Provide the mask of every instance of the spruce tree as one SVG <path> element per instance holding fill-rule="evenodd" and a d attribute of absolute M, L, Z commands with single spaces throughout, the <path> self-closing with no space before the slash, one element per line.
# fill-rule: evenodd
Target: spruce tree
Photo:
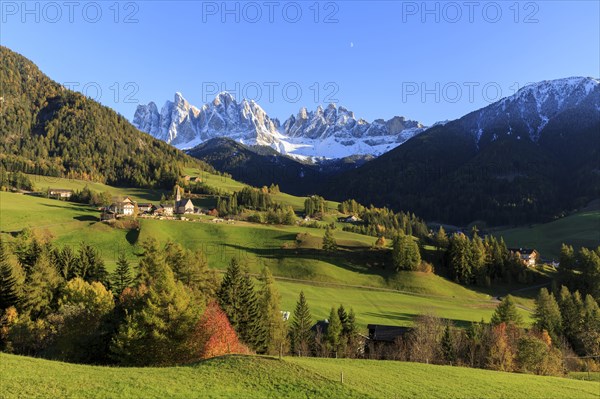
<path fill-rule="evenodd" d="M 133 282 L 133 279 L 131 275 L 130 266 L 124 252 L 120 252 L 116 268 L 112 276 L 112 284 L 113 292 L 115 296 L 119 296 L 125 288 L 132 286 Z"/>
<path fill-rule="evenodd" d="M 14 269 L 9 260 L 8 248 L 7 247 L 2 239 L 0 239 L 0 310 L 4 310 L 11 306 L 15 306 L 19 303 L 20 299 L 18 282 L 14 272 Z"/>
<path fill-rule="evenodd" d="M 106 288 L 110 287 L 109 275 L 105 267 L 104 262 L 98 250 L 89 244 L 82 243 L 79 249 L 77 264 L 77 271 L 75 277 L 81 277 L 85 281 L 90 282 L 97 281 L 102 283 Z"/>
<path fill-rule="evenodd" d="M 162 365 L 179 363 L 189 355 L 188 341 L 202 312 L 201 304 L 195 301 L 190 291 L 180 282 L 175 280 L 173 272 L 165 261 L 165 255 L 154 239 L 144 242 L 145 252 L 140 264 L 140 285 L 134 290 L 132 302 L 134 303 L 120 327 L 111 344 L 111 351 L 114 358 L 121 363 L 127 365 Z"/>
<path fill-rule="evenodd" d="M 442 225 L 441 224 L 436 234 L 434 240 L 437 248 L 440 250 L 447 248 L 448 244 L 448 238 L 444 229 Z"/>
<path fill-rule="evenodd" d="M 242 341 L 253 348 L 254 350 L 261 351 L 265 351 L 266 331 L 261 323 L 257 297 L 251 278 L 247 269 L 243 270 L 237 259 L 232 258 L 217 295 L 221 307 L 228 316 L 232 325 Z"/>
<path fill-rule="evenodd" d="M 447 325 L 444 331 L 444 335 L 442 336 L 441 347 L 444 360 L 448 362 L 452 365 L 456 360 L 456 353 L 454 344 L 451 333 L 450 327 L 451 326 Z"/>
<path fill-rule="evenodd" d="M 335 252 L 337 249 L 337 243 L 333 235 L 333 233 L 329 226 L 326 229 L 323 239 L 322 247 L 324 251 L 331 252 Z"/>
<path fill-rule="evenodd" d="M 241 297 L 243 281 L 242 271 L 239 263 L 236 258 L 232 258 L 223 278 L 220 288 L 217 293 L 219 304 L 223 310 L 227 315 L 232 326 L 239 333 L 240 316 L 243 309 L 241 302 Z"/>
<path fill-rule="evenodd" d="M 55 308 L 57 304 L 57 295 L 60 284 L 64 281 L 58 273 L 55 267 L 51 265 L 48 254 L 44 252 L 38 258 L 32 267 L 27 277 L 26 283 L 24 287 L 23 306 L 26 311 L 30 311 L 33 317 L 42 317 L 52 312 Z"/>
<path fill-rule="evenodd" d="M 513 298 L 511 295 L 507 295 L 501 302 L 497 307 L 491 319 L 491 324 L 496 325 L 503 323 L 507 324 L 512 323 L 518 326 L 522 324 L 523 322 L 521 315 L 518 312 Z"/>
<path fill-rule="evenodd" d="M 328 322 L 329 321 L 327 329 L 326 338 L 330 351 L 334 352 L 337 358 L 337 352 L 339 348 L 342 336 L 343 327 L 339 317 L 338 313 L 333 306 L 330 311 Z"/>
<path fill-rule="evenodd" d="M 343 305 L 340 305 L 337 311 L 338 315 L 339 318 L 342 325 L 342 333 L 343 335 L 347 335 L 348 329 L 348 314 L 345 309 Z"/>
<path fill-rule="evenodd" d="M 311 331 L 312 323 L 310 311 L 303 291 L 301 291 L 293 315 L 290 331 L 293 353 L 300 355 L 308 355 L 308 352 L 312 335 Z"/>
<path fill-rule="evenodd" d="M 392 261 L 394 266 L 397 271 L 402 270 L 417 270 L 421 262 L 420 250 L 417 244 L 410 235 L 399 235 L 394 238 L 392 253 Z"/>
<path fill-rule="evenodd" d="M 553 342 L 558 342 L 558 338 L 562 335 L 562 318 L 559 306 L 555 299 L 554 295 L 548 292 L 547 288 L 542 288 L 540 291 L 538 296 L 535 301 L 536 306 L 534 314 L 535 326 L 540 330 L 546 330 L 552 339 Z"/>
<path fill-rule="evenodd" d="M 262 322 L 260 312 L 258 300 L 254 286 L 248 268 L 244 267 L 243 273 L 240 297 L 242 309 L 239 319 L 239 334 L 241 339 L 248 345 L 258 352 L 263 352 L 266 350 L 267 330 Z"/>
<path fill-rule="evenodd" d="M 265 353 L 273 355 L 287 351 L 287 334 L 286 327 L 280 307 L 280 295 L 275 285 L 275 281 L 269 269 L 265 267 L 261 274 L 262 285 L 259 297 L 259 305 L 261 316 L 261 320 L 266 331 Z"/>

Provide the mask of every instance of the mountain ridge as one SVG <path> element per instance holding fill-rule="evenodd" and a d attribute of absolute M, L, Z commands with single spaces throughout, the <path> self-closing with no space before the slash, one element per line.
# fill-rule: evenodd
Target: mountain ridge
<path fill-rule="evenodd" d="M 212 102 L 205 104 L 198 108 L 190 104 L 178 91 L 174 97 L 174 101 L 167 101 L 160 111 L 154 102 L 138 106 L 134 115 L 133 124 L 141 130 L 148 133 L 181 149 L 189 149 L 207 140 L 217 137 L 229 137 L 243 144 L 270 146 L 280 153 L 298 158 L 342 158 L 353 155 L 379 155 L 403 143 L 426 129 L 421 123 L 397 116 L 387 120 L 377 119 L 370 123 L 362 119 L 357 119 L 353 112 L 343 107 L 330 104 L 325 108 L 319 105 L 314 112 L 302 107 L 296 115 L 292 115 L 281 124 L 277 118 L 271 118 L 256 102 L 243 99 L 239 102 L 228 92 L 220 92 Z"/>

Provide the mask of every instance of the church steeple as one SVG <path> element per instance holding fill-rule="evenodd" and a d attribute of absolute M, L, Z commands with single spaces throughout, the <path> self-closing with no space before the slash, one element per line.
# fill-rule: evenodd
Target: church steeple
<path fill-rule="evenodd" d="M 181 189 L 179 185 L 177 185 L 175 186 L 176 194 L 176 203 L 179 203 L 181 200 Z"/>

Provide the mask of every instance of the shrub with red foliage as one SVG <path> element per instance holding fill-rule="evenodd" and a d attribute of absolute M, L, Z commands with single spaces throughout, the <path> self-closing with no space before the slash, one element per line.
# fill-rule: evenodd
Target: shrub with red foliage
<path fill-rule="evenodd" d="M 208 305 L 204 313 L 197 324 L 194 335 L 192 339 L 194 350 L 198 359 L 205 359 L 230 354 L 246 354 L 250 353 L 249 349 L 240 342 L 235 331 L 231 325 L 226 314 L 215 301 L 211 301 Z"/>

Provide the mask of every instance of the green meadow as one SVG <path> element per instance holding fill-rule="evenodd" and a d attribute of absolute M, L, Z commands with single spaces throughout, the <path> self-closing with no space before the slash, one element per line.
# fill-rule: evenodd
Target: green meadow
<path fill-rule="evenodd" d="M 5 399 L 22 398 L 145 398 L 275 398 L 406 398 L 421 397 L 447 399 L 458 398 L 569 399 L 598 398 L 600 386 L 597 382 L 572 379 L 497 372 L 485 370 L 392 361 L 306 358 L 286 358 L 282 360 L 257 356 L 227 356 L 208 360 L 188 366 L 161 368 L 125 368 L 78 365 L 4 354 L 0 354 L 0 396 Z"/>
<path fill-rule="evenodd" d="M 493 234 L 499 237 L 502 236 L 505 240 L 506 244 L 511 247 L 527 247 L 537 249 L 541 254 L 543 258 L 558 260 L 560 253 L 561 244 L 564 243 L 574 246 L 575 248 L 582 247 L 594 248 L 600 245 L 600 209 L 580 212 L 548 223 L 535 225 L 528 227 L 522 227 L 498 231 Z"/>

